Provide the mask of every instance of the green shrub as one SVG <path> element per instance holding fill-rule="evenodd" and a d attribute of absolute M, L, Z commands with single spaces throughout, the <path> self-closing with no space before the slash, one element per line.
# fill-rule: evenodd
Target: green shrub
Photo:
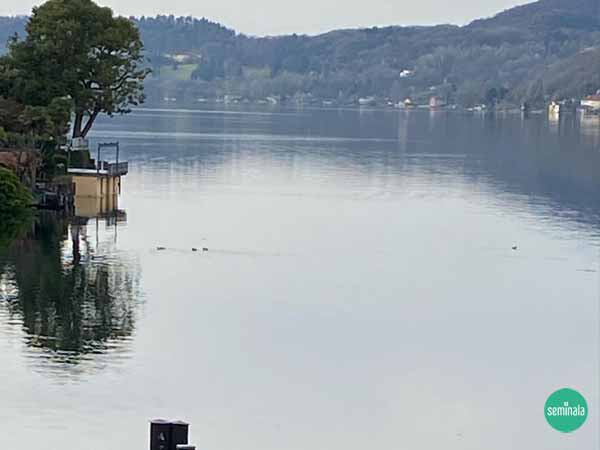
<path fill-rule="evenodd" d="M 28 220 L 31 216 L 29 209 L 32 199 L 31 195 L 27 189 L 23 186 L 12 172 L 6 169 L 0 167 L 0 250 L 8 246 L 12 240 L 16 238 L 27 226 Z"/>
<path fill-rule="evenodd" d="M 0 168 L 0 222 L 4 218 L 8 218 L 17 214 L 21 213 L 31 205 L 32 199 L 31 194 L 24 185 L 20 183 L 18 179 L 14 173 L 4 168 Z"/>

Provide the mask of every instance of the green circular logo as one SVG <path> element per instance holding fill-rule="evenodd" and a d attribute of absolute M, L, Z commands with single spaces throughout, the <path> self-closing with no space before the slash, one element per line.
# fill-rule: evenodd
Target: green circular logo
<path fill-rule="evenodd" d="M 550 395 L 545 404 L 544 409 L 545 417 L 550 426 L 559 431 L 565 433 L 573 432 L 582 426 L 587 419 L 588 411 L 588 406 L 584 397 L 578 392 L 572 389 L 564 388 L 557 391 Z"/>

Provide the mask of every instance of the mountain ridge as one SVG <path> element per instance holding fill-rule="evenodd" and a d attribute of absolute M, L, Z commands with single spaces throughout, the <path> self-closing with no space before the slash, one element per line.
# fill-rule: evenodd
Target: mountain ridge
<path fill-rule="evenodd" d="M 424 103 L 432 94 L 466 106 L 480 103 L 521 102 L 543 103 L 551 98 L 582 96 L 600 89 L 595 72 L 600 72 L 600 62 L 595 52 L 582 56 L 583 49 L 600 48 L 600 2 L 596 0 L 539 0 L 502 11 L 492 17 L 477 19 L 466 25 L 396 26 L 335 30 L 312 36 L 294 34 L 268 37 L 250 37 L 207 19 L 167 16 L 134 18 L 140 30 L 155 74 L 147 84 L 150 100 L 157 101 L 167 98 L 182 101 L 228 96 L 252 99 L 277 98 L 313 102 L 355 103 L 359 97 L 373 96 L 381 101 L 397 102 L 408 97 Z M 0 17 L 0 39 L 11 34 L 6 31 L 10 19 Z M 23 26 L 23 18 L 12 18 L 16 28 Z"/>

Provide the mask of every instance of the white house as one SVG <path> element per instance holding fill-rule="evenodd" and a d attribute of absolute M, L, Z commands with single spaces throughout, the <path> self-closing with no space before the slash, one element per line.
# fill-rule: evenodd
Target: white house
<path fill-rule="evenodd" d="M 581 102 L 581 106 L 594 110 L 600 110 L 600 95 L 592 95 L 585 97 Z"/>
<path fill-rule="evenodd" d="M 444 100 L 440 97 L 436 96 L 432 96 L 430 99 L 429 106 L 432 109 L 437 109 L 442 108 L 447 105 L 446 104 Z"/>

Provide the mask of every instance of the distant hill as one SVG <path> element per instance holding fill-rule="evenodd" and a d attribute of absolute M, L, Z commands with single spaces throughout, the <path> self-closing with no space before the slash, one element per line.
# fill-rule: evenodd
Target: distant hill
<path fill-rule="evenodd" d="M 209 20 L 167 16 L 135 19 L 140 29 L 155 75 L 146 84 L 151 101 L 160 101 L 164 98 L 187 102 L 216 97 L 263 99 L 267 97 L 309 102 L 355 103 L 359 97 L 373 96 L 380 102 L 396 102 L 407 97 L 422 103 L 434 94 L 449 102 L 464 104 L 510 102 L 517 104 L 523 101 L 541 103 L 553 97 L 580 96 L 600 90 L 600 61 L 600 0 L 541 0 L 502 12 L 493 17 L 477 20 L 463 27 L 444 25 L 429 27 L 390 27 L 334 31 L 316 36 L 293 35 L 261 38 L 245 36 Z M 23 19 L 0 18 L 0 39 L 23 27 Z"/>
<path fill-rule="evenodd" d="M 533 33 L 546 33 L 557 28 L 568 28 L 581 31 L 597 31 L 600 14 L 600 3 L 596 0 L 542 0 L 515 7 L 500 13 L 489 19 L 476 20 L 468 27 L 506 27 L 527 30 Z"/>

